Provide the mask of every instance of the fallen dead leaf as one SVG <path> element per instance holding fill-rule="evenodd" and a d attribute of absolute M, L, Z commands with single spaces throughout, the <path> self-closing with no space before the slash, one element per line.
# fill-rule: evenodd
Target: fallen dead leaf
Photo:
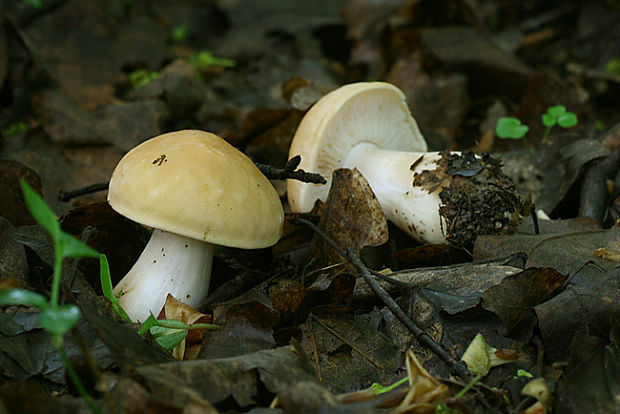
<path fill-rule="evenodd" d="M 331 188 L 323 209 L 319 226 L 342 249 L 352 248 L 358 256 L 364 246 L 378 246 L 388 241 L 388 232 L 387 221 L 380 205 L 368 183 L 357 170 L 339 169 L 333 172 Z M 343 259 L 339 254 L 316 234 L 311 247 L 326 264 L 336 263 Z"/>

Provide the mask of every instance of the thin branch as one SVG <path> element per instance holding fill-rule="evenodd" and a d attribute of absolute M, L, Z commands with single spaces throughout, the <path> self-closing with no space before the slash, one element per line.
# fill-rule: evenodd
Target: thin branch
<path fill-rule="evenodd" d="M 255 163 L 262 173 L 269 179 L 295 179 L 307 183 L 322 184 L 326 184 L 327 182 L 324 177 L 317 173 L 310 173 L 297 168 L 301 161 L 301 157 L 298 155 L 288 160 L 283 169 L 279 169 L 267 164 Z"/>
<path fill-rule="evenodd" d="M 340 254 L 344 258 L 352 263 L 357 269 L 360 274 L 375 293 L 382 299 L 385 304 L 398 318 L 416 337 L 416 338 L 449 365 L 453 373 L 466 381 L 470 381 L 471 377 L 465 365 L 462 361 L 456 361 L 452 356 L 411 320 L 396 302 L 381 286 L 372 275 L 368 269 L 362 262 L 358 255 L 350 248 L 345 251 L 339 246 L 324 232 L 311 222 L 302 218 L 296 217 L 292 219 L 309 227 L 318 234 Z"/>
<path fill-rule="evenodd" d="M 58 200 L 63 202 L 67 202 L 74 198 L 104 190 L 108 190 L 109 182 L 103 183 L 98 183 L 79 188 L 72 190 L 61 190 L 58 196 Z"/>

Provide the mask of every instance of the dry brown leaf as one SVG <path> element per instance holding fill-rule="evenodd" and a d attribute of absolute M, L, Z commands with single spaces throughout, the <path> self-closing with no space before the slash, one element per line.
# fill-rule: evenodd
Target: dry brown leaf
<path fill-rule="evenodd" d="M 388 241 L 388 232 L 387 221 L 380 205 L 368 183 L 357 169 L 339 169 L 334 171 L 330 191 L 324 207 L 319 225 L 342 249 L 351 248 L 359 255 L 364 246 L 378 246 Z M 319 253 L 315 256 L 323 258 L 329 264 L 342 261 L 342 257 L 321 239 L 315 237 L 312 248 Z"/>
<path fill-rule="evenodd" d="M 204 323 L 211 323 L 211 316 L 201 313 L 194 308 L 176 299 L 172 295 L 168 294 L 163 308 L 157 319 L 170 319 L 179 320 L 187 324 Z M 196 359 L 200 350 L 200 345 L 205 329 L 191 329 L 185 339 L 172 350 L 172 355 L 178 360 L 189 360 Z"/>
<path fill-rule="evenodd" d="M 436 406 L 447 398 L 448 387 L 437 380 L 421 365 L 414 352 L 410 350 L 407 354 L 406 358 L 406 362 L 409 378 L 409 391 L 399 406 L 392 410 L 392 414 L 415 413 L 430 413 L 435 411 Z"/>

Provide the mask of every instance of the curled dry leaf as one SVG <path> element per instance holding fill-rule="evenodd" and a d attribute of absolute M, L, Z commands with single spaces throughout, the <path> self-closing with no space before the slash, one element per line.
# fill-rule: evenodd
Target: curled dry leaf
<path fill-rule="evenodd" d="M 437 380 L 422 366 L 413 351 L 408 351 L 406 358 L 406 363 L 409 379 L 409 389 L 401 404 L 392 411 L 393 414 L 412 413 L 430 413 L 435 411 L 436 406 L 447 398 L 448 387 Z"/>
<path fill-rule="evenodd" d="M 538 400 L 538 401 L 522 412 L 525 414 L 545 414 L 549 411 L 551 400 L 551 392 L 545 381 L 541 378 L 537 378 L 527 383 L 523 388 L 521 392 L 523 395 L 530 396 Z"/>
<path fill-rule="evenodd" d="M 190 306 L 181 302 L 168 293 L 164 306 L 159 314 L 158 319 L 170 319 L 179 320 L 187 324 L 204 323 L 211 323 L 211 316 L 202 313 Z M 178 360 L 191 360 L 196 359 L 200 350 L 200 345 L 205 329 L 191 329 L 185 339 L 172 350 L 172 355 Z"/>

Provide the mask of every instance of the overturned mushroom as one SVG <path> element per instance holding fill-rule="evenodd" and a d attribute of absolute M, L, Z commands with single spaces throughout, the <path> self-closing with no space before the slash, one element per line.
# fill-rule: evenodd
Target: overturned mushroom
<path fill-rule="evenodd" d="M 301 155 L 300 169 L 323 174 L 329 183 L 324 186 L 288 180 L 288 198 L 292 211 L 310 211 L 316 199 L 324 200 L 328 194 L 332 171 L 338 168 L 357 168 L 369 183 L 389 220 L 419 241 L 433 243 L 448 243 L 469 247 L 478 234 L 495 234 L 510 231 L 520 222 L 520 214 L 527 202 L 526 198 L 517 193 L 511 179 L 501 172 L 501 162 L 488 156 L 478 157 L 472 153 L 428 152 L 426 143 L 406 104 L 404 94 L 396 86 L 383 82 L 366 82 L 345 85 L 321 98 L 303 118 L 291 144 L 289 157 Z"/>
<path fill-rule="evenodd" d="M 151 313 L 158 314 L 168 293 L 188 305 L 198 306 L 205 297 L 208 291 L 214 244 L 248 249 L 263 248 L 275 244 L 281 235 L 283 223 L 283 211 L 277 192 L 249 158 L 216 135 L 196 130 L 185 130 L 161 135 L 144 142 L 127 153 L 121 160 L 114 171 L 109 185 L 108 202 L 119 213 L 135 221 L 154 228 L 152 236 L 139 259 L 115 288 L 115 294 L 120 296 L 119 302 L 134 321 L 144 321 Z"/>

